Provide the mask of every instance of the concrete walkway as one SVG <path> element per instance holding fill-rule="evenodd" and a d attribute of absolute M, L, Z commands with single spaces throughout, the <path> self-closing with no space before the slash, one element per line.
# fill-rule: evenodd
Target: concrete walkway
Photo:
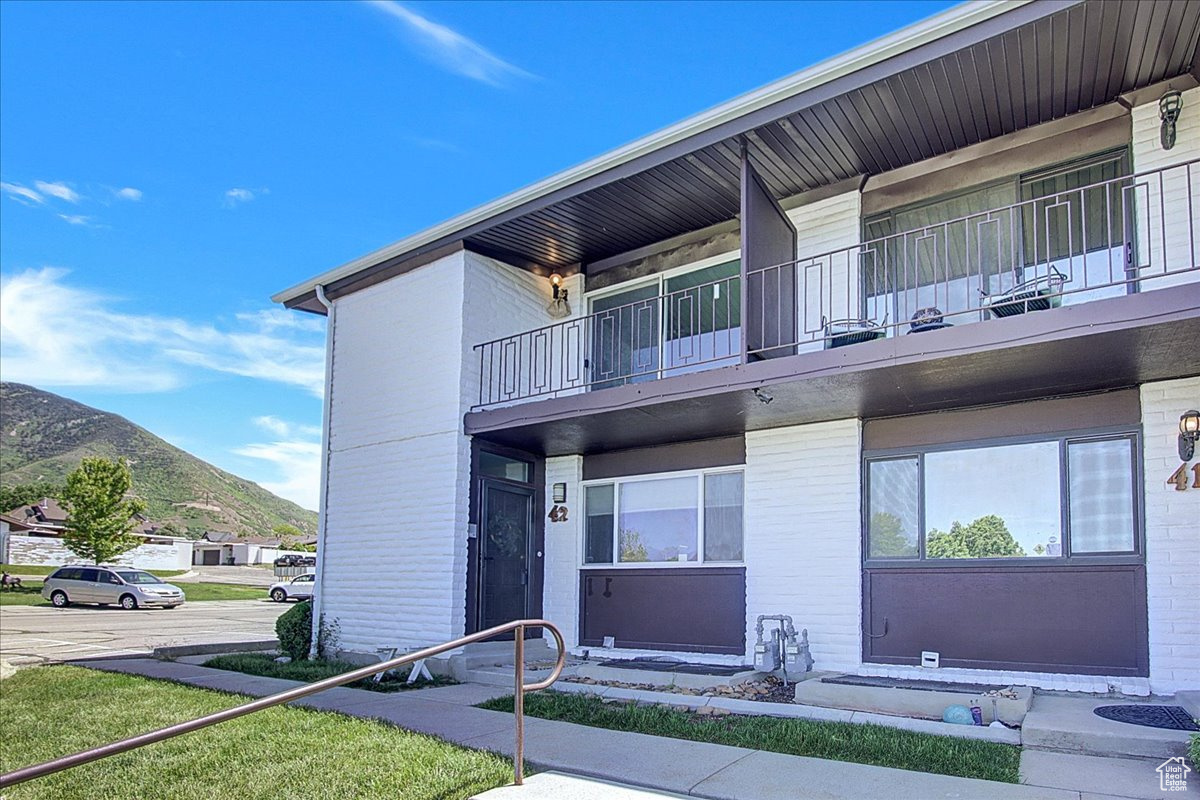
<path fill-rule="evenodd" d="M 608 730 L 530 717 L 526 719 L 526 760 L 538 771 L 555 771 L 688 796 L 728 800 L 793 800 L 863 800 L 901 797 L 992 800 L 1090 800 L 1092 795 L 1052 787 L 1009 784 L 780 754 L 735 747 Z M 297 705 L 379 720 L 466 746 L 511 756 L 515 745 L 512 714 L 476 709 L 473 705 L 509 692 L 501 687 L 462 684 L 386 695 L 341 687 L 301 701 Z M 301 685 L 295 682 L 247 675 L 183 663 L 142 658 L 79 662 L 81 666 L 175 681 L 205 688 L 261 696 Z"/>

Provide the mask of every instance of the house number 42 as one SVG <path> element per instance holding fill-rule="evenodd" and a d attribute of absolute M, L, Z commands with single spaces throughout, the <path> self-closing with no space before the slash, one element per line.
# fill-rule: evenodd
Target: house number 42
<path fill-rule="evenodd" d="M 1174 484 L 1176 491 L 1186 491 L 1189 487 L 1189 467 L 1187 463 L 1183 463 L 1179 467 L 1167 480 L 1167 484 Z M 1190 470 L 1193 474 L 1191 488 L 1200 488 L 1200 462 L 1191 466 Z"/>

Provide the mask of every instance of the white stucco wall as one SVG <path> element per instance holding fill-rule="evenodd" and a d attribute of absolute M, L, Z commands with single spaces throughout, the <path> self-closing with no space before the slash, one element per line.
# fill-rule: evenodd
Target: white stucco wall
<path fill-rule="evenodd" d="M 371 655 L 377 647 L 428 645 L 461 635 L 465 624 L 466 569 L 470 442 L 462 432 L 462 417 L 479 398 L 479 370 L 474 344 L 546 323 L 550 284 L 542 278 L 472 253 L 460 252 L 337 300 L 332 374 L 328 496 L 320 609 L 328 622 L 337 622 L 339 649 Z"/>
<path fill-rule="evenodd" d="M 584 516 L 583 493 L 581 488 L 583 457 L 573 455 L 545 459 L 545 488 L 546 508 L 541 510 L 544 518 L 553 506 L 553 484 L 566 483 L 567 492 L 565 505 L 568 510 L 568 519 L 563 522 L 553 522 L 547 519 L 545 525 L 543 616 L 560 627 L 568 649 L 578 645 L 579 577 L 580 545 Z M 545 638 L 552 640 L 548 633 Z"/>
<path fill-rule="evenodd" d="M 815 670 L 855 670 L 861 662 L 861 642 L 860 423 L 856 418 L 746 433 L 745 512 L 745 557 L 747 573 L 747 660 L 752 656 L 755 620 L 759 614 L 791 614 L 798 629 L 807 627 Z"/>
<path fill-rule="evenodd" d="M 1186 379 L 1145 384 L 1141 388 L 1144 458 L 1146 555 L 1149 633 L 1150 683 L 1153 692 L 1169 693 L 1181 689 L 1200 689 L 1200 488 L 1191 488 L 1195 475 L 1189 468 L 1189 489 L 1179 492 L 1166 480 L 1181 464 L 1177 450 L 1179 418 L 1186 410 L 1200 408 L 1200 376 Z M 1200 462 L 1199 452 L 1188 467 Z"/>
<path fill-rule="evenodd" d="M 829 319 L 857 318 L 861 315 L 857 270 L 859 255 L 857 251 L 842 251 L 860 243 L 861 192 L 852 191 L 793 209 L 787 212 L 797 231 L 798 280 L 797 293 L 799 342 L 817 341 L 801 347 L 801 351 L 822 348 L 822 317 Z"/>
<path fill-rule="evenodd" d="M 1169 150 L 1162 149 L 1160 141 L 1160 122 L 1158 100 L 1132 108 L 1132 150 L 1134 171 L 1140 173 L 1171 168 L 1161 174 L 1142 177 L 1136 190 L 1139 233 L 1138 257 L 1142 276 L 1151 276 L 1195 266 L 1200 253 L 1200 165 L 1178 166 L 1200 158 L 1200 87 L 1183 92 L 1183 108 L 1176 125 L 1177 136 L 1175 146 Z M 1161 288 L 1200 279 L 1200 270 L 1143 281 L 1142 290 Z"/>

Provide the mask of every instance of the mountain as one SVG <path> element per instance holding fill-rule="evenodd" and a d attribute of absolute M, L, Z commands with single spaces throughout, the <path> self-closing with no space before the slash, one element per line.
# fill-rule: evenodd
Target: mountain
<path fill-rule="evenodd" d="M 124 418 L 27 385 L 5 382 L 0 383 L 0 484 L 7 486 L 47 481 L 62 485 L 67 474 L 86 456 L 123 457 L 130 463 L 135 494 L 147 503 L 146 517 L 157 523 L 171 522 L 195 538 L 210 529 L 244 534 L 269 535 L 273 526 L 284 523 L 297 527 L 307 535 L 315 535 L 317 514 L 275 495 L 255 483 L 219 469 L 174 446 Z"/>

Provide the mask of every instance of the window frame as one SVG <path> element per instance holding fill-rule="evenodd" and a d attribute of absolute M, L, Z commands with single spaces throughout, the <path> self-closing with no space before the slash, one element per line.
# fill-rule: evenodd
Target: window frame
<path fill-rule="evenodd" d="M 1143 564 L 1145 559 L 1145 498 L 1142 456 L 1142 432 L 1140 426 L 1121 425 L 1050 433 L 986 438 L 923 446 L 861 451 L 860 545 L 864 569 L 891 568 L 949 569 L 984 566 L 1051 567 L 1126 564 Z M 925 556 L 926 537 L 925 454 L 959 451 L 1054 441 L 1058 446 L 1059 514 L 1062 556 L 930 559 Z M 1072 548 L 1070 482 L 1068 467 L 1068 448 L 1071 443 L 1123 440 L 1130 441 L 1131 482 L 1133 505 L 1133 550 L 1124 551 L 1074 553 Z M 918 465 L 917 519 L 918 523 L 918 555 L 902 557 L 871 557 L 870 552 L 869 529 L 870 512 L 870 463 L 900 459 L 916 458 Z"/>
<path fill-rule="evenodd" d="M 730 465 L 700 469 L 631 475 L 591 480 L 581 482 L 580 522 L 578 526 L 577 553 L 577 567 L 582 570 L 646 569 L 692 569 L 742 567 L 746 562 L 745 544 L 746 538 L 745 465 Z M 618 560 L 619 552 L 620 484 L 686 477 L 696 478 L 697 484 L 697 561 L 685 561 L 622 562 Z M 735 561 L 719 561 L 705 560 L 705 531 L 706 475 L 741 474 L 743 491 L 742 516 L 742 559 Z M 613 500 L 612 561 L 605 563 L 586 563 L 587 510 L 586 503 L 586 490 L 591 486 L 613 485 Z"/>

